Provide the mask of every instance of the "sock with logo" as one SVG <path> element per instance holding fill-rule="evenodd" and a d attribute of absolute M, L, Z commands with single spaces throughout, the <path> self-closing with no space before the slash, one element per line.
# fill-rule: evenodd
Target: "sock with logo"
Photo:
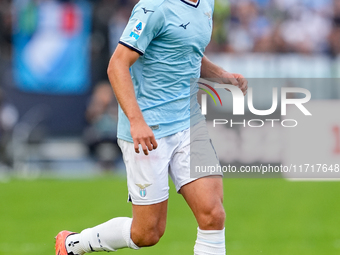
<path fill-rule="evenodd" d="M 119 249 L 128 247 L 134 249 L 139 249 L 139 247 L 135 245 L 131 239 L 130 235 L 132 220 L 131 218 L 121 217 L 109 220 L 109 221 L 94 227 L 83 230 L 81 233 L 77 234 L 70 235 L 66 240 L 66 244 L 67 252 L 76 255 L 83 255 L 84 253 L 88 253 L 98 251 L 115 251 Z"/>
<path fill-rule="evenodd" d="M 224 255 L 226 254 L 225 245 L 225 229 L 221 230 L 202 230 L 198 228 L 198 231 L 196 243 L 194 247 L 194 255 Z"/>

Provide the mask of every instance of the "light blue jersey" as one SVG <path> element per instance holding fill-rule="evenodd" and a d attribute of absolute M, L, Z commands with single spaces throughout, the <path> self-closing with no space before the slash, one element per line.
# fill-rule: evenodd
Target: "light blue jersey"
<path fill-rule="evenodd" d="M 190 117 L 192 125 L 204 119 L 201 113 L 196 94 L 198 90 L 197 85 L 190 89 L 190 78 L 200 78 L 201 61 L 206 47 L 210 41 L 212 30 L 212 18 L 214 6 L 214 0 L 199 0 L 196 4 L 188 0 L 141 0 L 134 8 L 128 23 L 120 40 L 121 44 L 137 52 L 141 55 L 131 68 L 130 71 L 137 100 L 146 122 L 152 129 L 156 139 L 174 134 L 190 127 Z M 120 107 L 119 109 L 118 138 L 131 142 L 130 122 Z M 196 118 L 193 124 L 192 118 Z"/>

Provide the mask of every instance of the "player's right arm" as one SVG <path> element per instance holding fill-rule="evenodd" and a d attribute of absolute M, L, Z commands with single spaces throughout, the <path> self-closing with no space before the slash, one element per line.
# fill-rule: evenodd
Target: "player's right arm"
<path fill-rule="evenodd" d="M 157 143 L 151 129 L 145 121 L 136 99 L 132 80 L 130 75 L 129 68 L 136 62 L 140 55 L 136 52 L 120 44 L 119 43 L 116 49 L 110 60 L 107 73 L 118 102 L 130 122 L 130 129 L 136 153 L 139 153 L 139 144 L 141 145 L 145 155 L 148 155 L 148 151 L 151 151 L 157 148 Z"/>

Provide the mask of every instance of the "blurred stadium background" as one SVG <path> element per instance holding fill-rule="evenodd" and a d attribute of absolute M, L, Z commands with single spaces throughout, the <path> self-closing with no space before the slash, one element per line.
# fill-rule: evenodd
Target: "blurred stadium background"
<path fill-rule="evenodd" d="M 126 187 L 124 177 L 124 167 L 116 141 L 117 105 L 107 80 L 106 70 L 109 59 L 127 22 L 136 0 L 95 0 L 91 1 L 43 0 L 0 0 L 0 230 L 0 254 L 53 254 L 53 236 L 63 228 L 79 231 L 86 227 L 95 225 L 116 216 L 130 215 L 130 205 L 126 203 Z M 338 80 L 340 72 L 340 0 L 216 0 L 213 38 L 205 54 L 228 71 L 241 73 L 248 78 L 293 78 L 314 79 L 319 82 L 293 83 L 289 86 L 304 87 L 311 91 L 314 100 L 323 100 L 333 103 L 338 117 L 340 90 Z M 227 227 L 227 242 L 228 254 L 328 254 L 340 254 L 339 189 L 338 182 L 289 182 L 283 179 L 225 179 L 226 210 L 228 214 Z M 227 154 L 223 150 L 221 157 L 226 162 L 250 163 L 255 162 L 284 162 L 281 156 L 282 148 L 278 148 L 280 133 L 255 135 L 247 129 L 241 132 L 225 134 L 230 141 Z M 141 254 L 192 254 L 196 225 L 187 207 L 172 187 L 169 214 L 169 226 L 160 246 L 135 252 Z M 311 128 L 321 138 L 330 136 L 330 146 L 340 144 L 340 124 L 338 120 L 329 127 L 322 127 L 318 130 Z M 271 106 L 271 94 L 266 92 L 265 83 L 255 83 L 250 85 L 260 91 L 255 102 L 262 107 Z M 339 163 L 340 152 L 335 148 L 330 156 Z M 241 143 L 251 146 L 248 152 L 241 149 L 233 153 L 233 147 L 242 148 Z M 325 87 L 322 82 L 325 78 L 329 81 Z M 260 144 L 264 146 L 254 154 Z M 120 253 L 130 254 L 128 250 Z"/>
<path fill-rule="evenodd" d="M 124 169 L 115 140 L 117 102 L 110 91 L 106 73 L 107 64 L 129 17 L 132 8 L 136 1 L 41 1 L 25 0 L 7 1 L 3 0 L 0 7 L 1 13 L 0 41 L 1 113 L 0 123 L 1 131 L 1 169 L 9 168 L 22 174 L 37 174 L 41 171 L 52 173 L 66 171 L 68 175 L 70 169 L 82 169 L 83 173 L 94 173 L 99 169 Z M 213 60 L 227 70 L 244 74 L 248 78 L 338 78 L 340 74 L 340 0 L 292 0 L 288 1 L 260 0 L 248 0 L 236 1 L 216 0 L 213 37 L 206 54 Z M 319 89 L 323 85 L 310 83 L 304 86 L 311 91 L 314 99 L 338 99 L 340 95 L 339 85 L 335 82 L 324 89 Z M 258 92 L 258 104 L 265 106 L 271 103 L 271 94 Z M 266 90 L 266 85 L 252 84 L 259 90 Z"/>

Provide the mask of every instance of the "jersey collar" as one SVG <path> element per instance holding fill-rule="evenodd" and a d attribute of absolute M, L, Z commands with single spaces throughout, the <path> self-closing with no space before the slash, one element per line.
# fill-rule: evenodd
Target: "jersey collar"
<path fill-rule="evenodd" d="M 199 6 L 200 0 L 197 1 L 197 3 L 195 3 L 189 0 L 180 0 L 186 4 L 196 8 Z"/>

